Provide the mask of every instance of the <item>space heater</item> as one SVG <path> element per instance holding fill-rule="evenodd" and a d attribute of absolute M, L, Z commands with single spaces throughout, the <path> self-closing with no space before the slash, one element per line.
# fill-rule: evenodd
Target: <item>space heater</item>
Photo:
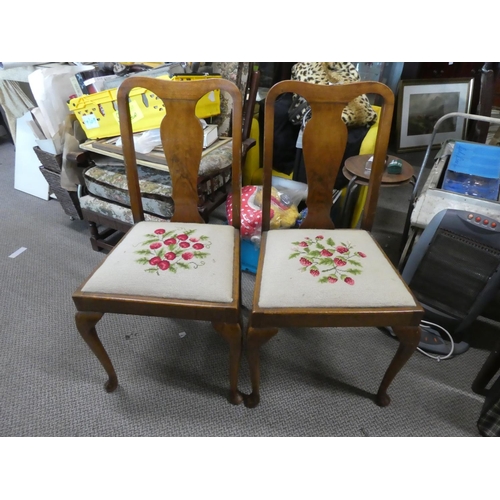
<path fill-rule="evenodd" d="M 464 340 L 463 332 L 481 313 L 498 291 L 500 283 L 500 222 L 480 214 L 460 210 L 448 209 L 440 212 L 434 216 L 415 244 L 404 268 L 402 276 L 425 310 L 424 319 L 447 330 L 454 341 L 454 354 L 460 354 L 466 351 L 470 345 Z M 423 328 L 419 348 L 424 351 L 440 354 L 449 354 L 450 346 L 438 328 Z"/>

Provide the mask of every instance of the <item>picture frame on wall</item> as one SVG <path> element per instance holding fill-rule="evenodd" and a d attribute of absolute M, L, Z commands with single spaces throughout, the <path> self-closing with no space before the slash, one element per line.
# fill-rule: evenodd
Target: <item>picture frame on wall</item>
<path fill-rule="evenodd" d="M 397 137 L 396 146 L 397 152 L 422 150 L 428 147 L 437 120 L 449 113 L 456 112 L 469 113 L 470 109 L 474 80 L 470 78 L 459 78 L 455 79 L 403 80 L 399 82 L 396 130 Z M 438 146 L 447 140 L 461 140 L 465 137 L 466 129 L 466 120 L 461 117 L 453 117 L 442 122 L 439 129 L 436 133 L 432 147 Z"/>

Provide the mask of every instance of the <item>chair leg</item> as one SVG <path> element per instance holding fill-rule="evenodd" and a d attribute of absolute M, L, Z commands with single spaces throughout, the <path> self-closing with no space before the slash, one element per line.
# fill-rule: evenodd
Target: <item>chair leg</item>
<path fill-rule="evenodd" d="M 417 326 L 412 326 L 410 327 L 393 327 L 393 330 L 400 342 L 398 349 L 385 374 L 380 386 L 375 400 L 376 404 L 382 407 L 388 406 L 390 403 L 390 398 L 387 393 L 387 389 L 395 377 L 406 363 L 415 351 L 420 341 L 420 328 Z"/>
<path fill-rule="evenodd" d="M 500 368 L 500 340 L 498 340 L 493 350 L 488 357 L 474 380 L 472 384 L 472 391 L 477 394 L 484 396 L 486 396 L 488 392 L 486 388 L 488 384 Z"/>
<path fill-rule="evenodd" d="M 238 379 L 242 348 L 242 329 L 240 324 L 219 323 L 213 322 L 212 325 L 217 332 L 229 343 L 230 352 L 229 367 L 230 386 L 229 401 L 231 404 L 238 405 L 243 401 L 243 395 L 238 389 Z"/>
<path fill-rule="evenodd" d="M 89 229 L 91 235 L 90 238 L 91 245 L 93 250 L 96 251 L 100 251 L 100 247 L 98 246 L 99 234 L 96 223 L 91 221 L 88 221 Z"/>
<path fill-rule="evenodd" d="M 254 328 L 249 326 L 247 330 L 246 340 L 247 354 L 249 365 L 252 389 L 252 393 L 245 397 L 244 403 L 247 408 L 255 408 L 260 403 L 260 347 L 278 333 L 278 328 L 268 329 Z"/>
<path fill-rule="evenodd" d="M 104 385 L 106 392 L 113 392 L 117 387 L 118 383 L 116 373 L 109 357 L 96 333 L 95 325 L 102 317 L 104 313 L 90 312 L 82 312 L 78 311 L 75 315 L 76 326 L 81 336 L 96 356 L 108 375 L 108 380 Z"/>

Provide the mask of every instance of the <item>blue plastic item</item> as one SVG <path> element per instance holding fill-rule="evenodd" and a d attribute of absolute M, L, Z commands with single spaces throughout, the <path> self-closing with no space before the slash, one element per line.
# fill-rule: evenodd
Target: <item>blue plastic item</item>
<path fill-rule="evenodd" d="M 500 183 L 500 148 L 495 146 L 457 141 L 452 152 L 442 186 L 442 189 L 470 196 L 497 201 L 498 200 Z"/>
<path fill-rule="evenodd" d="M 240 255 L 241 259 L 241 267 L 240 265 L 242 271 L 247 271 L 253 274 L 256 274 L 257 270 L 260 248 L 249 240 L 241 239 Z"/>

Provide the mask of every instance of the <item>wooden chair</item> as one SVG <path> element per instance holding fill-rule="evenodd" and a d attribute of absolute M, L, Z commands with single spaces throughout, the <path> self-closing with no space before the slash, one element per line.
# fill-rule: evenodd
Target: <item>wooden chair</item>
<path fill-rule="evenodd" d="M 381 406 L 389 405 L 388 386 L 415 350 L 420 339 L 419 324 L 424 312 L 394 267 L 370 233 L 373 224 L 379 189 L 384 168 L 394 104 L 394 95 L 389 88 L 379 82 L 360 82 L 342 85 L 325 86 L 295 81 L 281 81 L 271 88 L 266 99 L 264 146 L 263 230 L 253 303 L 246 335 L 246 345 L 251 377 L 252 393 L 244 398 L 246 406 L 255 407 L 260 401 L 259 351 L 261 346 L 278 332 L 278 327 L 337 327 L 392 326 L 400 342 L 399 348 L 384 376 L 376 397 L 376 403 Z M 307 216 L 298 229 L 270 230 L 270 202 L 274 120 L 273 107 L 278 96 L 286 91 L 302 95 L 312 107 L 312 117 L 306 127 L 303 137 L 303 149 L 308 181 Z M 341 119 L 341 113 L 346 104 L 360 94 L 379 94 L 384 100 L 380 120 L 368 193 L 360 229 L 335 229 L 330 217 L 333 187 L 345 149 L 347 130 Z"/>
<path fill-rule="evenodd" d="M 112 364 L 96 333 L 95 325 L 106 312 L 112 313 L 181 318 L 211 321 L 214 328 L 229 344 L 230 403 L 239 404 L 243 399 L 237 389 L 237 382 L 242 340 L 240 321 L 240 251 L 239 226 L 241 161 L 242 101 L 241 92 L 233 83 L 223 79 L 212 79 L 188 82 L 173 82 L 137 76 L 128 78 L 120 86 L 117 97 L 123 146 L 134 224 L 101 264 L 72 296 L 77 309 L 76 324 L 79 332 L 101 363 L 109 377 L 105 385 L 106 391 L 111 392 L 117 387 L 117 377 Z M 232 156 L 233 225 L 205 223 L 198 209 L 197 181 L 203 142 L 202 126 L 195 114 L 195 106 L 200 97 L 215 89 L 225 90 L 231 95 L 233 103 Z M 128 98 L 129 92 L 136 87 L 145 88 L 155 93 L 165 103 L 166 115 L 161 124 L 161 138 L 172 180 L 175 211 L 170 222 L 145 221 L 139 188 Z"/>
<path fill-rule="evenodd" d="M 89 224 L 90 242 L 94 251 L 111 250 L 119 239 L 133 224 L 133 217 L 124 184 L 125 172 L 124 167 L 106 163 L 106 151 L 102 150 L 102 154 L 97 155 L 100 159 L 86 151 L 84 158 L 80 149 L 69 154 L 73 160 L 78 162 L 87 161 L 88 166 L 83 176 L 85 185 L 81 187 L 79 199 L 82 217 Z M 207 222 L 215 209 L 225 202 L 230 185 L 231 159 L 229 144 L 204 152 L 198 178 L 198 209 L 203 219 Z M 224 79 L 231 81 L 237 85 L 243 97 L 242 105 L 243 109 L 242 164 L 244 166 L 246 153 L 255 146 L 256 141 L 249 135 L 259 82 L 260 72 L 253 69 L 253 63 L 233 62 L 224 63 L 214 63 L 214 71 Z M 143 193 L 145 220 L 170 220 L 172 202 L 170 191 L 171 180 L 168 172 L 139 165 L 139 184 Z M 232 135 L 231 113 L 232 101 L 229 95 L 221 92 L 221 113 L 209 119 L 209 122 L 217 125 L 220 138 L 225 138 Z M 139 155 L 138 159 L 147 160 L 149 155 Z M 148 159 L 154 163 L 154 157 Z"/>

